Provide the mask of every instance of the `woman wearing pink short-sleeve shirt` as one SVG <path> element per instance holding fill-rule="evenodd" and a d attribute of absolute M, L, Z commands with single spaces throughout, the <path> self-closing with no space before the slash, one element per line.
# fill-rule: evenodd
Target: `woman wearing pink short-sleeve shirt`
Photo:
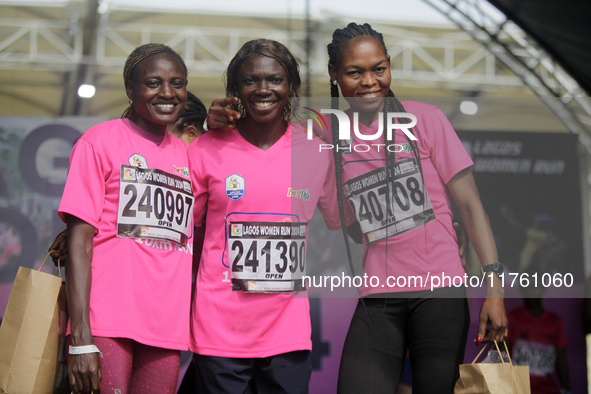
<path fill-rule="evenodd" d="M 348 142 L 340 139 L 335 115 L 330 119 L 332 132 L 325 135 L 327 140 L 340 148 L 334 150 L 338 197 L 343 209 L 340 217 L 344 229 L 347 217 L 354 216 L 358 221 L 349 228 L 349 233 L 364 243 L 363 265 L 365 274 L 379 279 L 381 285 L 362 288 L 360 299 L 349 329 L 341 360 L 338 393 L 356 393 L 364 391 L 386 393 L 395 391 L 408 351 L 413 373 L 413 393 L 453 393 L 468 336 L 469 316 L 463 279 L 464 275 L 457 248 L 448 192 L 457 204 L 469 237 L 484 268 L 498 273 L 497 253 L 488 218 L 482 207 L 470 168 L 473 164 L 447 119 L 436 107 L 416 102 L 398 102 L 391 90 L 390 61 L 382 35 L 367 25 L 352 24 L 334 31 L 332 42 L 328 45 L 331 97 L 338 98 L 340 91 L 351 107 L 346 113 L 354 129 Z M 477 341 L 502 341 L 506 335 L 507 322 L 500 279 L 491 272 L 487 277 L 487 297 L 481 310 Z M 405 129 L 397 127 L 388 140 L 388 123 L 396 112 L 397 123 L 413 123 Z M 445 276 L 460 279 L 460 283 L 444 282 L 440 279 Z M 490 333 L 485 334 L 486 323 L 490 324 Z M 371 146 L 368 150 L 356 147 Z"/>
<path fill-rule="evenodd" d="M 170 48 L 161 44 L 146 44 L 133 51 L 127 60 L 124 71 L 125 88 L 131 105 L 121 118 L 102 123 L 88 130 L 77 142 L 72 151 L 68 176 L 58 213 L 67 224 L 69 253 L 66 270 L 69 317 L 69 379 L 72 392 L 107 392 L 176 393 L 181 350 L 187 350 L 191 285 L 192 204 L 193 198 L 185 144 L 166 133 L 166 126 L 174 123 L 184 110 L 186 99 L 187 69 L 182 59 Z"/>
<path fill-rule="evenodd" d="M 338 227 L 334 173 L 331 156 L 328 152 L 319 153 L 319 139 L 308 140 L 304 130 L 291 124 L 291 98 L 298 97 L 301 84 L 296 60 L 286 47 L 276 41 L 261 39 L 247 42 L 232 59 L 226 72 L 228 99 L 222 101 L 224 105 L 240 103 L 241 113 L 234 127 L 213 130 L 200 137 L 189 148 L 190 167 L 195 193 L 195 226 L 206 225 L 192 309 L 190 350 L 194 351 L 199 393 L 235 393 L 258 392 L 307 393 L 311 372 L 309 354 L 312 346 L 309 303 L 301 284 L 306 264 L 307 227 L 317 206 L 322 212 L 329 227 Z"/>

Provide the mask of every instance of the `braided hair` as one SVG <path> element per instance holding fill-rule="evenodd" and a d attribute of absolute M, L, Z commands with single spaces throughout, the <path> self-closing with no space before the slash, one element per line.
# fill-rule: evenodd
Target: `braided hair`
<path fill-rule="evenodd" d="M 185 63 L 178 53 L 177 53 L 171 48 L 163 44 L 155 43 L 149 43 L 137 47 L 128 57 L 125 64 L 123 73 L 124 83 L 134 83 L 137 81 L 138 71 L 138 66 L 142 61 L 151 56 L 161 54 L 173 55 L 179 60 L 183 67 L 185 72 L 185 78 L 188 73 Z M 136 113 L 132 104 L 124 111 L 121 118 L 130 118 Z"/>
<path fill-rule="evenodd" d="M 296 59 L 284 45 L 276 41 L 267 39 L 256 39 L 245 43 L 230 62 L 225 72 L 226 84 L 226 97 L 239 97 L 239 71 L 241 66 L 253 56 L 265 56 L 276 60 L 284 69 L 287 75 L 289 86 L 289 99 L 283 111 L 283 119 L 286 126 L 291 120 L 291 114 L 296 112 L 297 108 L 297 101 L 290 98 L 296 98 L 300 96 L 301 80 L 299 72 L 299 66 Z M 233 109 L 240 113 L 242 119 L 246 116 L 244 107 L 239 102 L 232 105 Z"/>
<path fill-rule="evenodd" d="M 333 34 L 333 40 L 327 47 L 330 65 L 337 69 L 341 61 L 343 48 L 347 42 L 356 37 L 371 37 L 382 47 L 386 56 L 388 56 L 387 49 L 382 34 L 377 32 L 367 23 L 361 25 L 351 22 L 345 29 L 336 29 Z M 406 112 L 403 106 L 389 88 L 383 107 L 383 124 L 385 147 L 386 177 L 386 182 L 389 183 L 395 175 L 395 153 L 390 152 L 390 146 L 395 144 L 395 133 L 392 133 L 392 140 L 387 140 L 387 114 L 393 112 Z M 337 196 L 342 229 L 349 258 L 349 263 L 353 272 L 353 267 L 349 250 L 349 242 L 346 230 L 347 226 L 344 210 L 343 183 L 342 179 L 343 171 L 342 153 L 335 147 L 334 152 Z M 337 85 L 329 81 L 331 90 L 331 109 L 339 109 L 339 90 Z M 334 147 L 339 146 L 339 134 L 337 116 L 332 114 L 332 135 Z M 422 175 L 422 170 L 416 142 L 411 140 L 407 138 L 419 167 Z M 398 122 L 409 123 L 408 119 L 402 117 Z M 386 215 L 390 214 L 386 209 Z"/>

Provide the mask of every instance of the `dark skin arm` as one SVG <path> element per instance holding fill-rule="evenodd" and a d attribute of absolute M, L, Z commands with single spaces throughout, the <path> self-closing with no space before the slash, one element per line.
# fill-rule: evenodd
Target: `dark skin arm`
<path fill-rule="evenodd" d="M 59 233 L 50 247 L 48 251 L 55 265 L 58 266 L 58 259 L 60 266 L 65 266 L 65 262 L 67 257 L 68 252 L 67 241 L 67 229 Z"/>
<path fill-rule="evenodd" d="M 459 210 L 470 241 L 483 266 L 495 263 L 498 259 L 496 247 L 489 220 L 482 206 L 479 195 L 471 170 L 467 168 L 454 176 L 447 185 L 450 192 Z M 495 275 L 486 275 L 487 295 L 480 312 L 477 336 L 477 345 L 481 342 L 503 341 L 507 334 L 507 319 L 504 304 L 504 290 L 501 285 L 501 280 Z M 490 332 L 486 333 L 486 324 L 490 325 Z"/>
<path fill-rule="evenodd" d="M 205 225 L 194 228 L 194 235 L 193 258 L 193 277 L 196 277 L 197 274 L 203 247 L 205 235 Z"/>
<path fill-rule="evenodd" d="M 95 228 L 86 222 L 70 214 L 67 219 L 67 235 L 69 243 L 69 260 L 66 270 L 66 287 L 71 329 L 71 346 L 94 345 L 89 319 L 89 305 L 91 282 L 91 264 L 93 253 L 93 238 L 95 234 Z M 99 353 L 90 353 L 79 355 L 70 355 L 68 365 L 70 388 L 74 393 L 89 392 L 100 393 L 100 382 L 102 376 Z"/>
<path fill-rule="evenodd" d="M 238 102 L 238 97 L 231 97 L 229 98 L 214 100 L 209 109 L 207 119 L 208 129 L 216 128 L 233 129 L 236 127 L 236 120 L 240 118 L 240 114 L 232 109 L 231 105 Z"/>
<path fill-rule="evenodd" d="M 557 353 L 556 370 L 558 378 L 560 382 L 562 388 L 570 392 L 570 384 L 569 377 L 567 356 L 566 352 L 566 348 L 561 348 L 563 349 L 558 349 Z"/>
<path fill-rule="evenodd" d="M 205 234 L 205 225 L 199 227 L 194 227 L 193 248 L 192 273 L 192 278 L 191 299 L 193 303 L 195 292 L 195 287 L 196 287 L 198 271 L 200 263 Z"/>
<path fill-rule="evenodd" d="M 347 228 L 347 232 L 350 238 L 356 243 L 361 244 L 362 242 L 363 237 L 359 222 L 355 221 L 354 223 L 350 224 Z"/>
<path fill-rule="evenodd" d="M 469 247 L 469 241 L 467 233 L 463 223 L 460 222 L 454 219 L 452 225 L 456 233 L 458 247 L 459 251 L 459 255 L 461 260 L 462 266 L 467 273 L 469 269 L 467 262 L 467 251 Z"/>

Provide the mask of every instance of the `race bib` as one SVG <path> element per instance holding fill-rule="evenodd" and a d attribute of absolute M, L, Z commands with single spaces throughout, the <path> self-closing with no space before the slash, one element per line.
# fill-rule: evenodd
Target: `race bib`
<path fill-rule="evenodd" d="M 544 376 L 551 375 L 555 369 L 556 365 L 557 352 L 555 346 L 548 344 L 540 343 L 524 339 L 520 339 L 516 341 L 513 352 L 513 359 L 516 365 L 528 365 L 530 370 L 530 375 L 535 376 Z"/>
<path fill-rule="evenodd" d="M 228 252 L 231 275 L 231 282 L 233 291 L 242 291 L 248 293 L 286 293 L 304 291 L 301 280 L 306 271 L 306 239 L 307 223 L 297 222 L 242 222 L 230 222 L 228 226 Z"/>
<path fill-rule="evenodd" d="M 359 223 L 367 244 L 373 243 L 389 237 L 398 235 L 405 232 L 422 226 L 429 221 L 435 219 L 435 215 L 415 158 L 410 158 L 397 161 L 394 166 L 396 177 L 394 181 L 394 174 L 387 178 L 385 166 L 347 181 L 344 186 L 346 194 Z"/>
<path fill-rule="evenodd" d="M 183 246 L 186 244 L 191 225 L 192 208 L 194 200 L 190 182 L 182 177 L 154 169 L 144 169 L 132 166 L 121 165 L 119 205 L 117 224 L 117 236 L 128 238 L 149 238 L 173 241 Z"/>

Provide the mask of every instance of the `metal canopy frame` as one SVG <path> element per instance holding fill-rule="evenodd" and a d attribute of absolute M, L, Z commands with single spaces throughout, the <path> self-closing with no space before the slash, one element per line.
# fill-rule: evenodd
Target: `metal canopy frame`
<path fill-rule="evenodd" d="M 138 45 L 149 42 L 163 42 L 177 50 L 185 60 L 192 76 L 212 77 L 219 78 L 231 58 L 242 44 L 251 39 L 263 37 L 277 40 L 285 44 L 301 64 L 302 75 L 310 75 L 312 81 L 323 81 L 327 79 L 326 67 L 327 61 L 326 46 L 335 27 L 343 25 L 343 20 L 336 18 L 310 21 L 294 20 L 301 29 L 280 30 L 275 27 L 267 29 L 254 29 L 235 27 L 218 27 L 154 24 L 109 22 L 109 10 L 101 14 L 98 0 L 78 1 L 77 12 L 70 12 L 70 20 L 0 18 L 0 69 L 49 71 L 63 76 L 64 84 L 61 115 L 78 115 L 84 112 L 80 105 L 73 104 L 78 84 L 87 81 L 97 81 L 97 89 L 101 89 L 101 77 L 110 74 L 120 74 L 127 55 Z M 377 30 L 382 32 L 391 57 L 393 76 L 401 86 L 457 90 L 459 95 L 468 95 L 475 91 L 527 94 L 531 92 L 520 78 L 466 33 L 444 26 L 407 27 L 374 24 Z M 8 87 L 21 81 L 4 81 L 4 88 Z"/>
<path fill-rule="evenodd" d="M 157 39 L 180 51 L 190 70 L 202 74 L 217 73 L 224 68 L 243 42 L 255 38 L 264 37 L 281 41 L 287 46 L 301 64 L 306 64 L 306 31 L 287 32 L 282 30 L 224 28 L 144 24 L 104 24 L 99 26 L 96 35 L 96 53 L 89 55 L 83 53 L 83 30 L 78 28 L 73 35 L 69 35 L 70 23 L 66 21 L 9 19 L 0 17 L 0 30 L 5 38 L 0 41 L 0 69 L 24 69 L 51 71 L 72 71 L 80 64 L 98 65 L 102 73 L 120 73 L 128 53 L 139 45 Z M 450 32 L 449 28 L 432 28 L 433 34 L 420 33 L 415 30 L 387 25 L 375 26 L 382 32 L 394 65 L 394 77 L 410 81 L 416 81 L 429 86 L 439 86 L 443 83 L 449 83 L 461 89 L 472 89 L 477 85 L 483 85 L 493 90 L 522 89 L 522 82 L 495 63 L 493 55 L 471 42 L 471 38 L 462 33 Z M 325 46 L 328 42 L 325 32 L 327 24 L 316 22 L 312 37 L 312 44 L 310 60 L 312 74 L 325 76 L 327 60 Z M 11 35 L 6 32 L 10 30 L 14 30 Z"/>
<path fill-rule="evenodd" d="M 567 127 L 570 131 L 578 135 L 580 141 L 591 155 L 591 104 L 586 93 L 572 77 L 545 51 L 518 26 L 507 18 L 489 3 L 483 0 L 423 0 L 445 15 L 461 29 L 467 33 L 476 41 L 483 45 L 485 49 L 506 65 L 549 106 Z"/>
<path fill-rule="evenodd" d="M 245 41 L 261 37 L 275 39 L 285 44 L 301 64 L 303 76 L 309 73 L 312 80 L 326 80 L 326 46 L 335 27 L 343 24 L 340 19 L 315 20 L 301 24 L 306 30 L 253 29 L 234 27 L 213 27 L 109 22 L 109 10 L 100 10 L 101 3 L 96 0 L 77 0 L 69 20 L 0 18 L 0 69 L 49 71 L 63 74 L 64 88 L 61 115 L 76 115 L 81 113 L 81 106 L 74 103 L 73 96 L 78 84 L 84 81 L 96 81 L 101 89 L 100 75 L 119 74 L 130 51 L 141 44 L 153 41 L 167 43 L 183 56 L 192 75 L 218 78 L 232 56 Z M 423 0 L 444 14 L 463 31 L 437 26 L 409 27 L 373 24 L 383 34 L 391 59 L 393 76 L 399 85 L 456 90 L 465 95 L 475 91 L 500 92 L 534 92 L 548 105 L 572 132 L 578 134 L 583 145 L 591 152 L 591 106 L 589 98 L 576 82 L 520 28 L 484 0 Z"/>

